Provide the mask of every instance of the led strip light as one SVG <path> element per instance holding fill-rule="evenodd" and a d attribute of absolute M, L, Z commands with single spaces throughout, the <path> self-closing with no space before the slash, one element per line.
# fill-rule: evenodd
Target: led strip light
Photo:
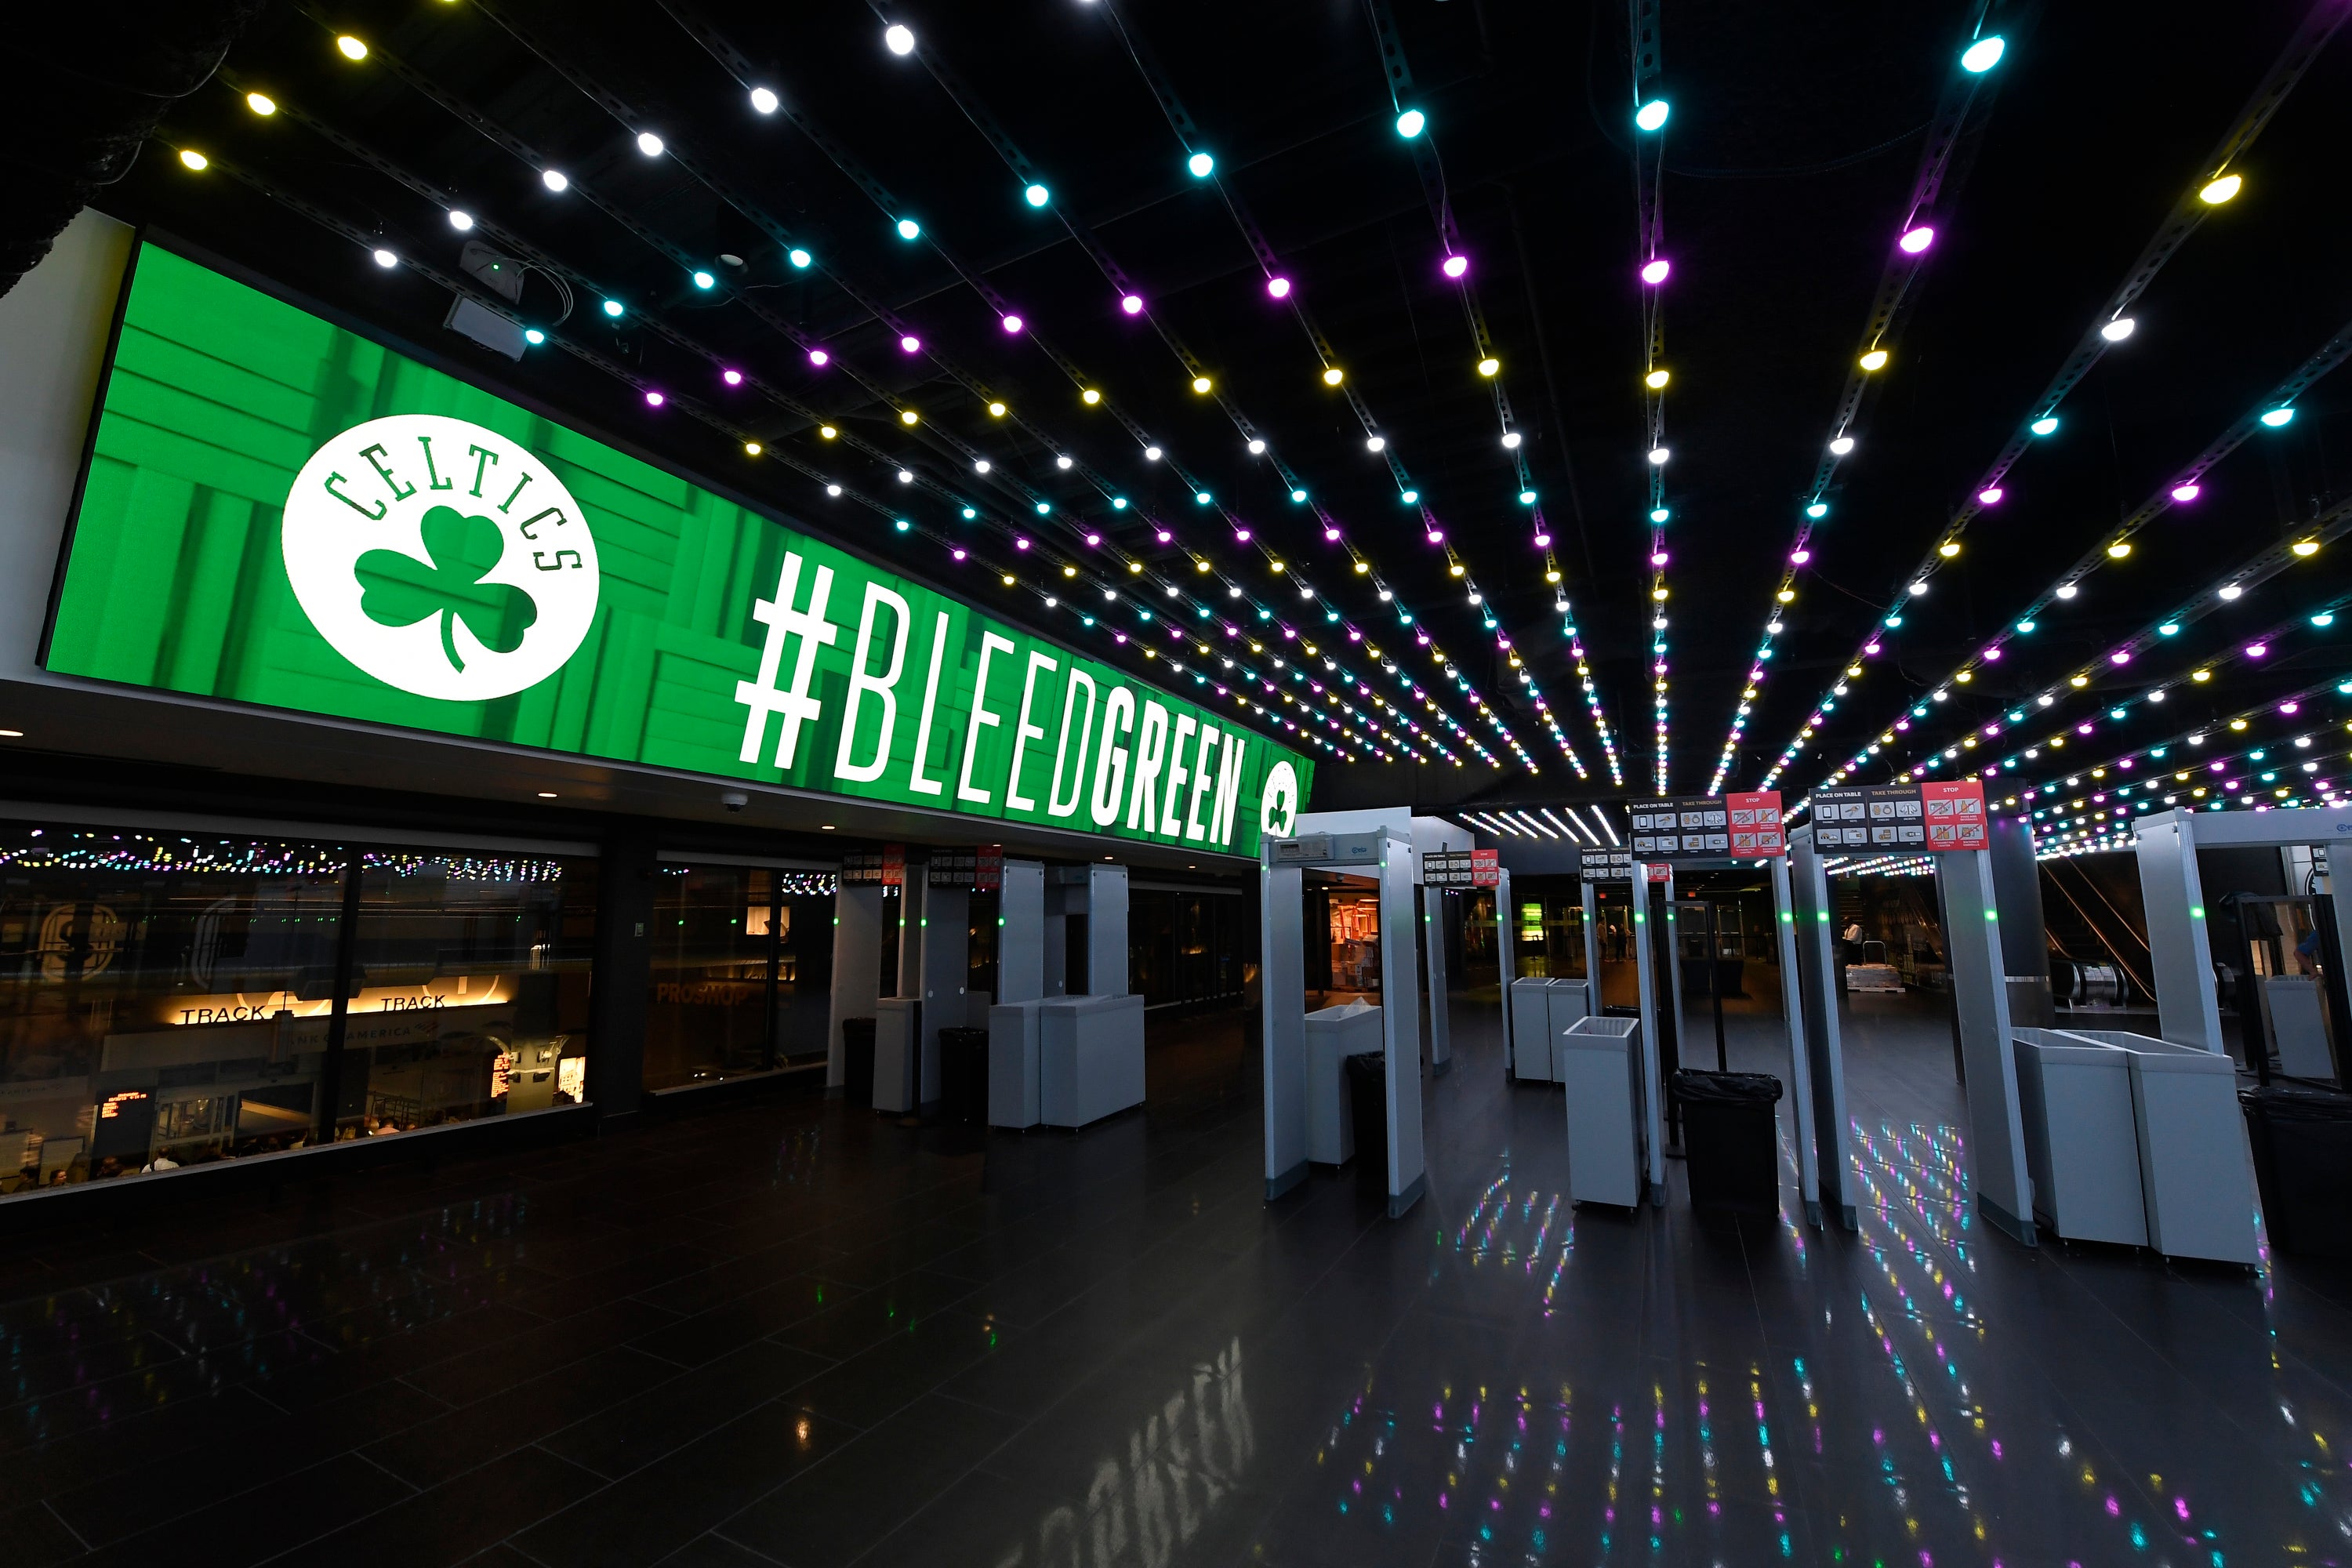
<path fill-rule="evenodd" d="M 2219 143 L 2082 337 L 1929 550 L 1921 565 L 1906 581 L 1905 590 L 1875 621 L 1837 685 L 1843 685 L 1869 658 L 1883 653 L 1885 635 L 1903 626 L 1902 606 L 1925 590 L 1937 566 L 1958 553 L 1959 538 L 1972 520 L 2004 498 L 2007 473 L 2034 439 L 2053 435 L 2059 427 L 2058 407 L 2110 347 L 2129 338 L 2135 322 L 2127 311 L 2212 208 L 2235 198 L 2242 183 L 2228 167 L 2245 153 L 2349 13 L 2331 0 L 2318 0 Z M 1800 732 L 1766 773 L 1761 787 L 1771 787 L 1801 752 L 1810 735 Z M 1833 689 L 1816 702 L 1804 729 L 1816 729 L 1843 693 Z"/>
<path fill-rule="evenodd" d="M 1766 626 L 1706 794 L 1719 795 L 1733 765 L 1782 626 L 1782 608 L 1794 601 L 1798 570 L 1811 561 L 1813 527 L 1829 514 L 1831 490 L 1840 464 L 1856 448 L 1854 431 L 1866 392 L 1880 384 L 1875 374 L 1888 363 L 1888 342 L 1937 237 L 1933 218 L 1970 111 L 1985 81 L 2006 52 L 2005 39 L 1981 31 L 1990 0 L 1981 0 L 1969 30 L 1969 41 L 1958 57 L 1959 72 L 1948 80 L 1927 130 L 1919 166 L 1865 326 L 1830 425 L 1831 436 L 1822 452 L 1767 616 Z"/>
<path fill-rule="evenodd" d="M 2192 503 L 2201 495 L 2203 477 L 2259 429 L 2282 428 L 2292 416 L 2293 399 L 2352 354 L 2352 323 L 2348 323 L 2302 366 L 2168 479 L 2162 482 L 2143 503 L 2061 574 L 2053 585 L 2042 593 L 2013 623 L 2019 635 L 2030 635 L 2051 605 L 2076 598 L 2081 582 L 2102 564 L 2125 560 L 2131 554 L 2130 537 L 2168 510 Z M 2009 633 L 2000 634 L 1935 687 L 1936 700 L 1945 700 L 1952 686 L 1971 684 L 1979 671 L 2000 661 Z M 1873 757 L 1881 742 L 1873 742 L 1830 773 L 1828 783 L 1841 784 Z M 1845 671 L 1848 680 L 1859 679 L 1859 661 Z M 1957 542 L 1948 542 L 1944 549 L 1957 554 Z M 2284 410 L 2287 418 L 2270 422 Z"/>
<path fill-rule="evenodd" d="M 2126 668 L 2150 652 L 2168 646 L 2184 629 L 2305 561 L 2352 531 L 2352 500 L 2335 507 L 2298 530 L 2296 538 L 2272 544 L 2211 581 L 2192 597 L 2124 638 L 2104 656 L 2082 666 L 2028 698 L 2021 698 L 2004 717 L 1979 724 L 1964 742 L 1990 739 L 2051 710 L 2077 692 L 2087 693 L 2096 680 Z M 2242 641 L 2249 649 L 2262 647 L 2306 623 L 2325 630 L 2352 597 L 2348 593 Z M 1922 700 L 1881 735 L 1866 753 L 1885 762 L 1900 733 L 1911 731 L 1934 710 Z M 1953 743 L 1910 768 L 1911 776 L 1923 776 L 1940 762 L 1956 760 L 1970 743 Z M 2168 684 L 2160 682 L 2145 692 L 2142 700 L 2162 703 Z M 2017 756 L 1982 769 L 1987 778 L 2017 765 Z M 1951 683 L 1938 686 L 1930 700 L 1948 700 Z M 2210 677 L 2210 668 L 2187 679 L 2200 685 Z M 2120 717 L 2125 710 L 2110 706 L 2109 718 Z"/>
<path fill-rule="evenodd" d="M 412 86 L 423 92 L 442 107 L 474 127 L 505 150 L 534 168 L 544 168 L 547 164 L 532 150 L 477 110 L 460 102 L 392 57 L 371 51 L 368 58 L 380 59 Z M 672 245 L 610 204 L 594 196 L 593 193 L 573 182 L 567 182 L 567 188 L 586 195 L 600 209 L 614 216 L 640 239 L 683 268 L 692 267 L 695 261 L 691 255 Z M 732 296 L 743 303 L 763 321 L 805 350 L 821 348 L 813 339 L 743 296 Z M 872 395 L 887 405 L 897 402 L 895 395 L 870 379 L 859 374 L 835 356 L 826 353 L 822 356 L 829 363 L 838 363 Z M 624 104 L 616 107 L 617 100 L 608 101 L 590 87 L 575 81 L 574 86 L 586 92 L 603 107 L 617 115 L 625 125 L 636 121 Z M 769 384 L 753 378 L 756 389 L 778 400 L 803 417 L 816 420 L 814 415 Z M 724 363 L 721 357 L 655 323 L 674 342 L 716 364 Z M 383 160 L 371 157 L 371 161 L 396 178 L 400 178 L 432 199 L 446 201 L 446 197 L 436 195 L 411 177 L 405 176 Z M 976 468 L 985 475 L 992 466 L 977 458 L 977 455 L 950 434 L 934 426 L 926 426 L 974 460 Z M 901 465 L 869 447 L 861 447 L 878 460 L 892 463 L 897 467 L 902 482 L 915 482 L 915 468 Z M 1427 704 L 1447 726 L 1475 748 L 1476 742 L 1459 725 L 1433 704 Z M 1053 508 L 1034 491 L 1018 486 L 1025 499 L 1034 499 L 1034 510 L 1041 516 L 1048 515 Z M 1383 659 L 1384 667 L 1399 676 L 1401 682 L 1409 692 L 1420 697 L 1423 689 Z M 956 502 L 963 502 L 963 498 L 943 486 L 940 486 L 925 478 L 920 480 L 925 488 L 932 489 Z M 821 423 L 820 433 L 830 439 L 840 433 L 833 425 Z M 1276 615 L 1261 605 L 1254 605 L 1261 620 L 1273 620 Z M 979 514 L 970 504 L 963 503 L 962 511 L 967 521 L 977 519 Z M 852 285 L 843 282 L 845 291 L 864 302 L 861 295 Z M 1086 536 L 1086 542 L 1090 548 L 1099 542 L 1099 535 L 1089 531 Z M 1024 537 L 1015 535 L 1013 540 L 1017 548 L 1026 550 L 1028 545 Z M 909 426 L 914 426 L 911 410 L 902 411 L 901 417 Z M 1039 430 L 1037 437 L 1049 445 L 1059 445 L 1045 433 Z M 1229 624 L 1224 628 L 1228 637 L 1239 636 L 1239 630 Z M 1137 573 L 1142 569 L 1139 562 L 1129 561 L 1129 573 Z M 1347 628 L 1351 640 L 1360 640 L 1360 635 L 1351 626 Z M 346 139 L 339 139 L 339 143 L 363 153 Z M 1286 636 L 1296 637 L 1295 629 L 1286 625 L 1282 627 Z M 714 186 L 726 199 L 740 201 L 725 191 Z M 772 226 L 772 219 L 765 219 L 764 215 L 754 214 L 755 218 Z M 1171 536 L 1164 529 L 1160 531 L 1160 541 L 1166 543 Z M 978 385 L 972 379 L 958 373 L 968 385 Z M 526 48 L 534 47 L 531 41 L 519 37 L 518 41 L 524 42 Z M 835 276 L 829 269 L 821 268 L 829 277 Z M 1177 591 L 1170 584 L 1169 591 L 1172 597 Z M 1202 618 L 1207 618 L 1209 612 L 1202 606 Z M 879 318 L 889 323 L 890 319 L 885 314 Z M 1457 766 L 1460 759 L 1449 757 Z M 1201 564 L 1200 557 L 1194 556 L 1196 565 Z M 959 552 L 955 558 L 960 561 L 964 557 Z M 1347 675 L 1347 679 L 1352 682 L 1355 678 Z M 1239 584 L 1228 584 L 1236 590 Z M 665 145 L 664 152 L 672 151 Z M 835 277 L 835 282 L 843 281 Z"/>

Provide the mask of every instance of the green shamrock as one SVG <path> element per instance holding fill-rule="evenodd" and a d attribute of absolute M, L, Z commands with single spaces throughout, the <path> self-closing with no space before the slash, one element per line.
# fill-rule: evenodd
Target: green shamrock
<path fill-rule="evenodd" d="M 368 551 L 357 561 L 356 574 L 363 591 L 362 609 L 372 620 L 388 626 L 404 626 L 438 616 L 442 647 L 454 669 L 465 668 L 453 635 L 461 617 L 482 645 L 500 654 L 515 650 L 538 616 L 531 595 L 513 586 L 481 581 L 501 560 L 507 542 L 496 524 L 485 517 L 464 514 L 448 506 L 435 506 L 421 523 L 422 542 L 433 563 L 429 567 L 403 552 L 383 549 Z"/>

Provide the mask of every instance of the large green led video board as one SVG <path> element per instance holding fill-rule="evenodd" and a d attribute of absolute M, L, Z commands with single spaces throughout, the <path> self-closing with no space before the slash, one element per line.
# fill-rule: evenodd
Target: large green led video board
<path fill-rule="evenodd" d="M 1311 784 L 1312 762 L 1201 708 L 779 524 L 681 479 L 163 248 L 141 247 L 103 395 L 45 658 L 52 671 L 225 700 L 1090 833 L 1254 855 L 1262 831 L 1287 833 Z"/>

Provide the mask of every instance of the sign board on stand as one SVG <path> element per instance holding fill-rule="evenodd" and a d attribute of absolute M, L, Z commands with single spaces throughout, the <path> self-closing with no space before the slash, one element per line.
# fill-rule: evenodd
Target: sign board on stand
<path fill-rule="evenodd" d="M 1981 784 L 1975 781 L 1927 782 L 1920 785 L 1928 848 L 1932 851 L 1983 849 L 1988 846 L 1986 807 Z"/>
<path fill-rule="evenodd" d="M 846 854 L 842 860 L 841 881 L 844 886 L 902 886 L 904 882 L 904 845 L 889 845 L 878 853 Z"/>
<path fill-rule="evenodd" d="M 1426 887 L 1444 889 L 1462 888 L 1493 888 L 1498 885 L 1500 868 L 1497 850 L 1489 848 L 1464 852 L 1431 851 L 1422 857 L 1423 883 Z"/>
<path fill-rule="evenodd" d="M 1814 793 L 1812 810 L 1817 843 L 1823 851 L 1932 851 L 1980 850 L 1987 847 L 1985 801 L 1981 784 L 1973 780 L 1823 788 Z"/>
<path fill-rule="evenodd" d="M 981 846 L 976 851 L 935 851 L 929 863 L 929 886 L 978 892 L 1001 890 L 1003 885 L 1003 856 L 1002 845 Z"/>
<path fill-rule="evenodd" d="M 1722 797 L 1667 797 L 1629 802 L 1627 808 L 1633 830 L 1629 852 L 1633 857 L 1654 860 L 1735 858 L 1751 858 L 1786 854 L 1780 796 L 1777 791 L 1738 792 Z"/>
<path fill-rule="evenodd" d="M 1580 851 L 1580 877 L 1586 882 L 1632 882 L 1633 852 L 1623 848 L 1585 848 Z M 1662 883 L 1667 877 L 1667 868 L 1662 864 L 1652 862 L 1649 868 L 1649 880 Z"/>

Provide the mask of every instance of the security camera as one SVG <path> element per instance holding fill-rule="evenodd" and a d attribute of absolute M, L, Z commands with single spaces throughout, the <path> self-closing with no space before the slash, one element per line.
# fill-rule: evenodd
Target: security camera
<path fill-rule="evenodd" d="M 745 809 L 749 803 L 748 795 L 740 792 L 723 792 L 719 797 L 720 803 L 730 812 L 740 812 Z"/>

